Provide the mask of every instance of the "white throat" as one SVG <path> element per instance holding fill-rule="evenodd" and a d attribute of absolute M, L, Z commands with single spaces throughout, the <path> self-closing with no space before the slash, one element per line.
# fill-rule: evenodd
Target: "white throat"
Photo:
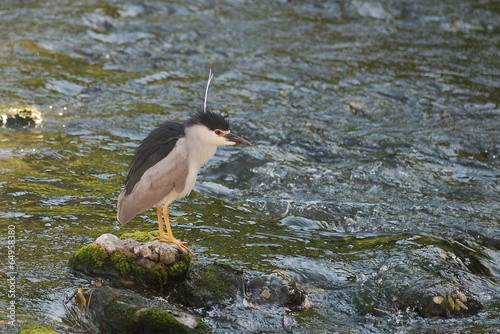
<path fill-rule="evenodd" d="M 185 131 L 189 155 L 188 159 L 190 161 L 189 165 L 195 168 L 199 169 L 209 161 L 214 155 L 218 147 L 217 143 L 214 143 L 214 133 L 204 126 L 200 125 L 194 125 L 192 126 L 186 127 Z"/>

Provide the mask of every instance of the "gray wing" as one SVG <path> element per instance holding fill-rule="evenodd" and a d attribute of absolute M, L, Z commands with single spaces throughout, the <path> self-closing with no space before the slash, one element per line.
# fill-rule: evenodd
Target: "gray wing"
<path fill-rule="evenodd" d="M 126 190 L 128 195 L 132 191 L 136 183 L 148 169 L 170 154 L 180 138 L 185 137 L 185 133 L 184 132 L 185 126 L 182 124 L 174 122 L 166 122 L 161 124 L 146 137 L 141 142 L 135 153 L 131 163 L 131 167 L 126 180 Z"/>
<path fill-rule="evenodd" d="M 185 149 L 184 140 L 180 139 L 170 154 L 158 162 L 144 173 L 141 178 L 135 185 L 132 191 L 128 195 L 125 188 L 118 198 L 117 213 L 117 219 L 123 226 L 139 213 L 145 211 L 164 200 L 168 203 L 177 198 L 171 193 L 175 190 L 177 193 L 181 193 L 185 186 L 185 181 L 188 173 L 187 150 Z"/>

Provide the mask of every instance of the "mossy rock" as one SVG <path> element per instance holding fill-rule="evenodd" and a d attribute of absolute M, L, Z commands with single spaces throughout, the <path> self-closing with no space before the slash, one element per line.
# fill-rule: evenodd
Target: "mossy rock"
<path fill-rule="evenodd" d="M 18 332 L 15 334 L 56 334 L 59 333 L 50 328 L 44 326 L 38 325 L 24 325 L 24 326 L 20 328 Z"/>
<path fill-rule="evenodd" d="M 159 237 L 159 231 L 160 230 L 156 229 L 153 231 L 147 231 L 149 232 L 142 231 L 138 231 L 127 233 L 122 234 L 120 237 L 121 240 L 132 239 L 142 242 L 146 242 L 152 239 L 153 238 Z"/>
<path fill-rule="evenodd" d="M 305 301 L 306 299 L 306 293 L 299 283 L 294 280 L 292 276 L 285 271 L 280 270 L 276 270 L 269 274 L 259 276 L 251 279 L 247 287 L 247 297 L 250 302 L 256 304 L 270 304 L 281 305 L 293 309 L 300 309 Z"/>
<path fill-rule="evenodd" d="M 209 265 L 199 266 L 190 269 L 188 276 L 185 280 L 175 285 L 175 289 L 172 289 L 169 294 L 169 298 L 174 301 L 190 307 L 199 307 L 208 308 L 217 305 L 228 305 L 235 300 L 239 292 L 244 290 L 244 279 L 243 272 L 234 269 L 228 266 L 219 264 L 213 264 Z"/>
<path fill-rule="evenodd" d="M 404 291 L 404 295 L 401 301 L 400 309 L 404 310 L 408 309 L 413 310 L 418 313 L 421 317 L 430 318 L 461 318 L 475 315 L 483 309 L 482 304 L 471 295 L 465 288 L 457 286 L 449 282 L 437 282 L 422 280 Z"/>
<path fill-rule="evenodd" d="M 210 328 L 196 316 L 186 311 L 171 305 L 163 301 L 152 298 L 148 298 L 129 290 L 124 290 L 105 287 L 85 291 L 85 298 L 88 303 L 89 315 L 85 320 L 93 323 L 104 332 L 119 333 L 173 333 L 185 334 L 211 333 Z"/>
<path fill-rule="evenodd" d="M 7 112 L 0 111 L 0 125 L 4 122 L 5 126 L 11 128 L 21 128 L 34 127 L 42 121 L 41 112 L 35 109 L 31 108 L 10 108 Z"/>
<path fill-rule="evenodd" d="M 82 247 L 80 250 L 73 252 L 71 256 L 69 261 L 69 265 L 85 272 L 88 273 L 101 269 L 106 262 L 109 261 L 109 257 L 105 249 L 96 245 L 92 243 Z"/>
<path fill-rule="evenodd" d="M 116 247 L 117 251 L 108 251 L 95 243 L 88 244 L 73 253 L 70 257 L 69 262 L 69 266 L 88 275 L 93 275 L 113 277 L 119 279 L 124 279 L 138 281 L 148 285 L 152 285 L 162 291 L 166 284 L 184 279 L 188 270 L 191 259 L 190 255 L 175 254 L 175 258 L 172 258 L 172 252 L 177 252 L 176 246 L 172 250 L 172 245 L 164 245 L 164 243 L 154 242 L 144 243 L 134 242 L 134 247 L 122 248 Z M 155 253 L 164 251 L 159 247 L 170 247 L 169 251 L 171 256 L 168 264 L 159 262 L 159 259 L 145 258 L 140 255 L 134 253 L 140 245 L 141 250 L 147 249 L 148 254 L 155 254 L 161 258 L 161 256 Z M 113 237 L 112 240 L 119 240 L 116 236 L 108 235 Z M 123 245 L 121 241 L 118 246 Z"/>

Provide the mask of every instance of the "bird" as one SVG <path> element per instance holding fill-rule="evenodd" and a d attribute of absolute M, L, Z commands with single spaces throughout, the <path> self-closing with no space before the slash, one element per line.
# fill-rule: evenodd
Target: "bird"
<path fill-rule="evenodd" d="M 214 75 L 210 69 L 207 85 L 203 111 L 196 112 L 189 118 L 185 124 L 168 121 L 160 124 L 143 139 L 137 148 L 131 162 L 129 171 L 127 175 L 124 188 L 118 197 L 117 206 L 117 220 L 124 226 L 138 214 L 156 206 L 156 211 L 159 229 L 159 236 L 150 240 L 176 244 L 183 254 L 185 250 L 194 257 L 193 252 L 187 247 L 187 243 L 174 238 L 171 230 L 168 207 L 174 201 L 189 195 L 195 184 L 199 170 L 214 156 L 218 146 L 234 145 L 238 143 L 252 146 L 250 142 L 231 132 L 228 120 L 221 114 L 207 109 L 206 104 L 210 83 Z M 165 222 L 167 234 L 164 233 L 162 215 Z"/>

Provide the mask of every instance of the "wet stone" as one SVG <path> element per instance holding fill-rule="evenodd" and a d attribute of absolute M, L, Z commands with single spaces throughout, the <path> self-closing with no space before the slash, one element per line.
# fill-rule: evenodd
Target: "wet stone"
<path fill-rule="evenodd" d="M 273 304 L 282 305 L 291 308 L 298 308 L 302 306 L 306 298 L 306 294 L 300 285 L 300 284 L 293 280 L 293 278 L 285 272 L 281 271 L 277 271 L 270 274 L 259 276 L 252 279 L 249 283 L 247 289 L 247 298 L 250 303 L 257 304 Z"/>
<path fill-rule="evenodd" d="M 216 305 L 226 306 L 235 301 L 238 296 L 244 289 L 244 275 L 242 271 L 236 270 L 228 266 L 219 264 L 212 264 L 208 265 L 203 265 L 190 268 L 189 272 L 185 280 L 175 285 L 168 294 L 169 300 L 180 303 L 186 306 L 200 308 L 209 308 Z"/>
<path fill-rule="evenodd" d="M 19 128 L 34 127 L 41 122 L 41 115 L 40 111 L 30 108 L 20 108 L 22 109 L 15 108 L 11 108 L 6 112 L 1 114 L 0 120 L 2 124 L 9 128 Z"/>
<path fill-rule="evenodd" d="M 137 260 L 139 264 L 147 269 L 152 269 L 159 263 L 163 263 L 167 265 L 173 264 L 180 259 L 180 250 L 175 244 L 153 241 L 144 243 L 133 239 L 120 240 L 118 237 L 112 234 L 104 234 L 95 240 L 95 244 L 105 249 L 107 253 L 120 252 L 124 254 L 127 258 Z"/>
<path fill-rule="evenodd" d="M 173 305 L 160 298 L 149 298 L 133 291 L 108 287 L 100 287 L 93 289 L 86 289 L 72 308 L 74 318 L 78 318 L 81 328 L 91 332 L 118 333 L 211 333 L 210 328 L 195 315 L 189 311 Z"/>
<path fill-rule="evenodd" d="M 162 291 L 167 283 L 183 279 L 187 272 L 192 257 L 180 250 L 176 245 L 157 241 L 150 241 L 144 242 L 133 239 L 127 239 L 123 240 L 112 234 L 104 234 L 97 238 L 95 242 L 85 246 L 72 254 L 68 264 L 74 269 L 96 277 L 96 275 L 136 281 L 148 285 L 152 285 Z"/>
<path fill-rule="evenodd" d="M 483 309 L 482 304 L 471 296 L 469 292 L 462 288 L 449 284 L 433 284 L 425 281 L 407 289 L 401 301 L 401 309 L 408 309 L 416 312 L 421 316 L 427 318 L 458 318 L 471 316 L 476 314 Z"/>
<path fill-rule="evenodd" d="M 94 243 L 84 246 L 72 254 L 69 264 L 74 269 L 94 277 L 108 277 L 112 286 L 135 285 L 140 284 L 153 287 L 161 296 L 165 296 L 168 300 L 188 307 L 209 309 L 215 306 L 229 307 L 243 302 L 243 305 L 258 309 L 258 305 L 269 305 L 291 309 L 298 309 L 304 306 L 306 293 L 299 284 L 288 274 L 282 271 L 277 271 L 249 279 L 242 271 L 223 264 L 202 264 L 190 265 L 191 257 L 185 254 L 175 245 L 153 241 L 145 242 L 129 238 L 120 238 L 111 234 L 102 234 Z M 150 234 L 134 234 L 136 238 L 149 240 Z"/>

